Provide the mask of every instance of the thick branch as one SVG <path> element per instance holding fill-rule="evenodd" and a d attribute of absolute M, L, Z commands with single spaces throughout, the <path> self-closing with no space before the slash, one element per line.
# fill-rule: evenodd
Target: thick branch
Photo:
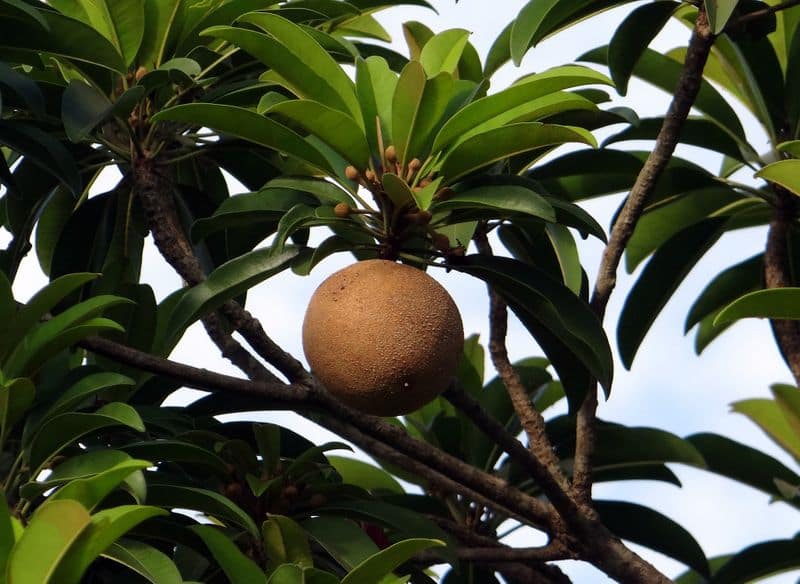
<path fill-rule="evenodd" d="M 602 321 L 611 294 L 616 284 L 616 273 L 626 246 L 645 207 L 647 201 L 669 161 L 678 142 L 683 125 L 695 101 L 701 85 L 704 67 L 715 38 L 709 28 L 705 11 L 701 9 L 698 14 L 678 83 L 653 149 L 640 171 L 628 197 L 612 229 L 608 245 L 604 251 L 590 305 Z M 596 386 L 589 393 L 577 416 L 576 429 L 576 448 L 573 471 L 573 485 L 576 495 L 586 503 L 591 499 L 592 470 L 591 459 L 594 450 L 597 391 Z"/>
<path fill-rule="evenodd" d="M 795 197 L 776 185 L 777 202 L 770 225 L 765 253 L 765 279 L 766 287 L 771 289 L 792 286 L 791 271 L 788 244 L 789 232 L 796 216 L 796 206 Z M 795 379 L 795 383 L 800 385 L 800 322 L 793 320 L 770 320 L 772 329 L 782 354 L 790 369 Z"/>

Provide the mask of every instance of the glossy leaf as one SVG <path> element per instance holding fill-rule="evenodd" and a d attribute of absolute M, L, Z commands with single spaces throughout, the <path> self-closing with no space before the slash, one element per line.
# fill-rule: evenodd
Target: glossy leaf
<path fill-rule="evenodd" d="M 87 375 L 68 387 L 47 409 L 42 417 L 43 420 L 75 408 L 89 397 L 101 391 L 119 387 L 131 387 L 135 385 L 134 380 L 118 373 L 108 372 L 95 372 Z"/>
<path fill-rule="evenodd" d="M 324 515 L 310 518 L 302 523 L 303 528 L 340 564 L 349 571 L 380 550 L 375 543 L 359 525 L 348 519 Z"/>
<path fill-rule="evenodd" d="M 132 456 L 149 460 L 154 463 L 165 462 L 189 464 L 209 469 L 220 475 L 229 472 L 225 462 L 218 454 L 206 448 L 186 441 L 164 439 L 160 440 L 138 441 L 123 447 L 128 454 Z"/>
<path fill-rule="evenodd" d="M 452 183 L 466 175 L 505 158 L 547 146 L 554 146 L 570 142 L 576 142 L 596 146 L 595 138 L 587 131 L 580 128 L 545 124 L 534 122 L 512 124 L 482 133 L 466 140 L 449 151 L 442 161 L 440 172 L 445 178 L 446 183 Z"/>
<path fill-rule="evenodd" d="M 679 4 L 670 0 L 653 2 L 645 4 L 631 11 L 619 26 L 612 37 L 608 46 L 608 64 L 610 72 L 618 91 L 622 95 L 626 95 L 628 82 L 637 61 L 642 53 L 666 24 Z"/>
<path fill-rule="evenodd" d="M 6 571 L 7 580 L 16 584 L 40 584 L 50 581 L 69 550 L 80 536 L 91 525 L 91 517 L 87 510 L 76 501 L 62 500 L 45 503 L 35 512 L 19 540 L 11 550 Z"/>
<path fill-rule="evenodd" d="M 0 423 L 2 426 L 0 429 L 0 444 L 5 444 L 5 440 L 15 425 L 28 411 L 34 401 L 36 392 L 34 385 L 30 379 L 26 378 L 18 378 L 9 380 L 0 386 Z"/>
<path fill-rule="evenodd" d="M 147 503 L 168 509 L 179 508 L 191 509 L 244 528 L 255 537 L 258 533 L 258 529 L 250 516 L 243 510 L 227 498 L 213 491 L 199 488 L 164 484 L 150 484 L 148 488 Z"/>
<path fill-rule="evenodd" d="M 140 432 L 144 432 L 144 426 L 139 416 L 131 406 L 117 402 L 113 402 L 102 407 L 95 413 L 65 413 L 53 418 L 43 425 L 31 442 L 28 456 L 29 464 L 32 469 L 37 469 L 52 457 L 81 437 L 89 433 L 104 428 L 120 425 L 126 426 Z"/>
<path fill-rule="evenodd" d="M 618 325 L 617 336 L 620 354 L 623 364 L 629 368 L 645 336 L 661 310 L 691 269 L 720 236 L 725 224 L 725 219 L 708 219 L 680 232 L 668 240 L 652 257 L 627 297 Z"/>
<path fill-rule="evenodd" d="M 705 575 L 709 574 L 708 562 L 700 546 L 688 531 L 672 520 L 658 512 L 640 505 L 621 501 L 607 501 L 595 500 L 594 504 L 604 524 L 616 535 L 623 539 L 655 550 L 681 562 Z"/>
<path fill-rule="evenodd" d="M 150 467 L 152 462 L 132 459 L 124 461 L 109 469 L 90 477 L 74 479 L 62 487 L 52 495 L 49 500 L 69 499 L 79 501 L 87 510 L 91 511 L 101 503 L 105 497 L 121 484 L 126 478 L 135 472 Z"/>
<path fill-rule="evenodd" d="M 739 3 L 739 0 L 705 0 L 705 5 L 708 16 L 709 25 L 713 34 L 718 35 L 723 31 L 728 21 Z"/>
<path fill-rule="evenodd" d="M 344 483 L 356 485 L 368 491 L 388 491 L 403 495 L 404 490 L 392 475 L 380 468 L 360 460 L 338 456 L 328 455 L 327 458 L 332 467 L 339 473 Z"/>
<path fill-rule="evenodd" d="M 203 282 L 193 287 L 180 299 L 172 312 L 168 328 L 170 336 L 180 334 L 189 324 L 266 279 L 288 267 L 290 262 L 298 253 L 296 249 L 287 249 L 279 253 L 274 253 L 269 249 L 259 249 L 229 261 L 218 268 Z"/>
<path fill-rule="evenodd" d="M 791 160 L 784 160 L 767 165 L 758 171 L 755 175 L 768 181 L 779 185 L 787 189 L 796 195 L 800 196 L 800 160 L 793 159 Z"/>
<path fill-rule="evenodd" d="M 130 570 L 138 574 L 153 584 L 183 584 L 183 579 L 175 564 L 166 554 L 151 546 L 136 540 L 122 538 L 111 544 L 101 555 L 105 558 L 125 566 Z"/>
<path fill-rule="evenodd" d="M 713 584 L 743 584 L 756 581 L 769 576 L 800 567 L 800 537 L 795 536 L 791 539 L 765 541 L 748 547 L 732 556 L 716 570 L 709 582 Z"/>
<path fill-rule="evenodd" d="M 487 130 L 492 128 L 493 121 L 500 119 L 507 112 L 544 96 L 572 87 L 591 84 L 603 84 L 610 85 L 611 81 L 604 75 L 585 67 L 574 65 L 567 65 L 550 69 L 527 78 L 495 94 L 476 100 L 455 113 L 442 127 L 435 138 L 432 151 L 436 153 L 479 126 Z"/>
<path fill-rule="evenodd" d="M 612 361 L 610 348 L 598 320 L 587 304 L 576 296 L 564 286 L 536 268 L 510 259 L 497 257 L 489 258 L 473 255 L 462 259 L 451 267 L 483 279 L 505 298 L 511 308 L 542 347 L 558 373 L 567 393 L 571 407 L 578 407 L 588 389 L 588 372 L 605 388 L 609 390 L 612 376 Z"/>
<path fill-rule="evenodd" d="M 155 507 L 139 505 L 125 505 L 102 510 L 92 515 L 90 524 L 80 535 L 67 552 L 63 560 L 59 565 L 51 581 L 67 584 L 78 584 L 91 563 L 114 542 L 141 522 L 159 515 L 167 515 L 164 511 Z"/>
<path fill-rule="evenodd" d="M 199 536 L 210 550 L 215 560 L 227 577 L 228 581 L 232 584 L 266 584 L 267 580 L 263 571 L 249 558 L 241 551 L 231 539 L 218 529 L 211 526 L 200 525 L 192 527 L 192 531 Z"/>
<path fill-rule="evenodd" d="M 714 324 L 717 325 L 745 318 L 796 319 L 800 319 L 800 288 L 777 288 L 766 290 L 759 290 L 745 294 L 723 308 L 715 318 Z"/>
<path fill-rule="evenodd" d="M 531 189 L 520 186 L 510 185 L 506 186 L 479 186 L 458 191 L 454 196 L 444 201 L 434 204 L 433 208 L 434 212 L 474 208 L 497 209 L 499 218 L 513 214 L 522 214 L 542 219 L 549 222 L 556 222 L 556 214 L 548 201 Z"/>
<path fill-rule="evenodd" d="M 13 523 L 6 496 L 4 491 L 0 490 L 0 581 L 6 582 L 6 570 L 10 553 L 16 542 Z"/>
<path fill-rule="evenodd" d="M 392 133 L 392 102 L 398 79 L 397 74 L 392 71 L 384 58 L 372 56 L 365 60 L 361 59 L 356 59 L 356 89 L 359 101 L 361 105 L 364 126 L 371 151 L 377 152 L 380 145 L 378 139 L 377 129 L 379 124 L 384 147 L 394 143 Z"/>
<path fill-rule="evenodd" d="M 333 574 L 312 568 L 305 568 L 292 564 L 283 564 L 276 569 L 272 574 L 269 580 L 269 584 L 338 584 L 339 580 Z"/>
<path fill-rule="evenodd" d="M 419 57 L 419 61 L 428 77 L 434 77 L 440 73 L 455 74 L 469 38 L 469 31 L 462 29 L 449 29 L 432 37 L 424 44 Z"/>
<path fill-rule="evenodd" d="M 366 169 L 370 158 L 370 148 L 365 139 L 363 130 L 358 126 L 350 116 L 316 101 L 306 100 L 293 100 L 279 103 L 268 109 L 266 114 L 278 114 L 288 118 L 316 136 L 358 169 Z"/>
<path fill-rule="evenodd" d="M 262 527 L 262 539 L 267 557 L 271 565 L 279 565 L 285 563 L 290 563 L 305 567 L 313 567 L 314 564 L 307 536 L 302 527 L 289 517 L 278 515 L 270 515 Z"/>
<path fill-rule="evenodd" d="M 366 582 L 377 582 L 385 576 L 391 573 L 394 569 L 420 551 L 434 547 L 445 546 L 444 542 L 439 540 L 419 538 L 415 539 L 408 539 L 394 544 L 365 560 L 357 566 L 342 579 L 342 584 L 356 584 Z"/>
<path fill-rule="evenodd" d="M 201 103 L 192 103 L 165 109 L 153 116 L 152 121 L 170 120 L 208 127 L 222 133 L 242 138 L 292 156 L 326 172 L 335 174 L 329 163 L 319 151 L 302 137 L 288 128 L 266 117 L 245 108 L 221 104 Z"/>

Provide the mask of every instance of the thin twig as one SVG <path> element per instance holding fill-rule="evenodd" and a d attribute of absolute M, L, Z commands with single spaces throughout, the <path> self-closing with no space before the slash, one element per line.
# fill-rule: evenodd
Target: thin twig
<path fill-rule="evenodd" d="M 736 28 L 753 21 L 799 5 L 800 5 L 800 0 L 788 0 L 785 2 L 750 12 L 728 22 L 726 26 L 726 29 Z"/>
<path fill-rule="evenodd" d="M 678 83 L 653 149 L 639 173 L 628 197 L 612 229 L 608 244 L 604 251 L 590 304 L 599 318 L 603 319 L 610 296 L 616 284 L 616 273 L 626 246 L 645 207 L 647 200 L 670 159 L 679 140 L 683 125 L 695 101 L 701 85 L 704 67 L 715 38 L 710 29 L 705 11 L 701 7 L 696 20 Z M 576 447 L 573 471 L 573 489 L 580 501 L 587 503 L 591 500 L 592 470 L 591 459 L 594 451 L 597 401 L 597 389 L 595 385 L 578 411 L 576 425 Z"/>

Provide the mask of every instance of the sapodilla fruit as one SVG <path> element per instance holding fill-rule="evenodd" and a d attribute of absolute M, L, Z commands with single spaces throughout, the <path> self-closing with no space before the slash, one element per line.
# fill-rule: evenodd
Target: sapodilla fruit
<path fill-rule="evenodd" d="M 425 272 L 403 264 L 378 259 L 359 262 L 333 274 L 322 283 L 312 297 L 304 319 L 302 335 L 305 354 L 313 372 L 333 395 L 348 405 L 365 413 L 384 416 L 402 415 L 420 408 L 446 389 L 456 372 L 463 347 L 463 325 L 456 305 L 445 289 Z"/>

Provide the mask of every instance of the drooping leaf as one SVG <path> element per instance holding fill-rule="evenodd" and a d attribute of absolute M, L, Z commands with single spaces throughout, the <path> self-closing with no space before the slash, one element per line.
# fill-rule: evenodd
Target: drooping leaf
<path fill-rule="evenodd" d="M 262 538 L 269 563 L 274 566 L 286 563 L 290 563 L 305 567 L 313 567 L 314 564 L 307 536 L 302 527 L 289 517 L 278 515 L 270 515 L 262 527 Z"/>
<path fill-rule="evenodd" d="M 112 543 L 101 555 L 105 558 L 124 566 L 141 576 L 153 584 L 183 584 L 183 579 L 175 563 L 165 554 L 154 547 L 136 540 L 122 538 Z"/>
<path fill-rule="evenodd" d="M 769 576 L 800 567 L 800 539 L 796 536 L 791 539 L 765 541 L 748 547 L 733 555 L 716 570 L 709 582 L 715 584 L 743 584 L 747 582 L 753 582 Z"/>
<path fill-rule="evenodd" d="M 500 217 L 509 214 L 522 214 L 542 219 L 549 222 L 556 222 L 555 212 L 549 202 L 533 190 L 521 186 L 509 185 L 501 186 L 478 186 L 457 191 L 455 195 L 442 202 L 435 203 L 432 209 L 433 212 L 475 208 L 482 208 L 495 209 Z"/>
<path fill-rule="evenodd" d="M 5 444 L 5 440 L 16 423 L 21 420 L 33 403 L 35 398 L 35 387 L 32 381 L 28 378 L 16 378 L 5 382 L 0 387 L 0 439 L 0 444 Z"/>
<path fill-rule="evenodd" d="M 745 294 L 723 308 L 716 316 L 714 321 L 715 325 L 723 324 L 744 318 L 796 319 L 800 319 L 800 288 L 778 288 L 766 290 L 759 290 Z"/>
<path fill-rule="evenodd" d="M 91 511 L 102 502 L 105 497 L 121 484 L 128 477 L 135 472 L 149 467 L 152 463 L 146 461 L 130 459 L 122 462 L 111 468 L 90 477 L 74 479 L 55 492 L 49 500 L 69 499 L 79 501 L 87 510 Z"/>
<path fill-rule="evenodd" d="M 608 64 L 611 76 L 615 83 L 618 91 L 622 95 L 626 95 L 629 78 L 639 57 L 668 21 L 680 3 L 669 0 L 662 0 L 642 5 L 630 12 L 617 29 L 610 41 L 608 48 Z"/>
<path fill-rule="evenodd" d="M 148 495 L 147 500 L 149 504 L 169 509 L 176 508 L 186 508 L 199 511 L 209 516 L 242 527 L 255 537 L 258 535 L 258 530 L 252 518 L 243 510 L 227 498 L 215 492 L 206 489 L 168 484 L 150 484 L 148 488 Z"/>
<path fill-rule="evenodd" d="M 193 526 L 192 531 L 198 535 L 208 547 L 217 563 L 222 569 L 231 584 L 266 584 L 267 580 L 264 573 L 255 562 L 246 556 L 242 552 L 231 539 L 215 527 L 203 525 Z"/>
<path fill-rule="evenodd" d="M 691 269 L 708 249 L 721 236 L 726 219 L 707 219 L 680 232 L 671 238 L 653 255 L 628 296 L 619 321 L 617 332 L 619 350 L 623 364 L 629 368 L 645 336 L 663 307 Z"/>
<path fill-rule="evenodd" d="M 349 571 L 380 550 L 364 530 L 353 521 L 340 517 L 321 515 L 305 520 L 302 525 L 312 538 L 318 542 L 333 558 Z"/>
<path fill-rule="evenodd" d="M 369 491 L 388 491 L 400 494 L 404 493 L 403 488 L 391 474 L 378 467 L 356 459 L 329 455 L 326 457 L 332 467 L 339 473 L 344 483 L 356 485 Z"/>
<path fill-rule="evenodd" d="M 744 415 L 757 425 L 775 442 L 793 456 L 796 460 L 800 460 L 800 435 L 795 430 L 780 404 L 776 400 L 763 399 L 751 399 L 734 402 L 731 406 L 733 411 Z"/>
<path fill-rule="evenodd" d="M 755 175 L 768 181 L 779 185 L 787 189 L 796 195 L 800 196 L 800 160 L 793 159 L 779 161 L 768 165 L 759 170 Z"/>
<path fill-rule="evenodd" d="M 713 34 L 718 35 L 723 31 L 728 21 L 739 3 L 739 0 L 705 0 L 705 5 L 708 16 L 709 25 Z"/>
<path fill-rule="evenodd" d="M 709 576 L 708 561 L 700 546 L 688 531 L 672 520 L 653 509 L 629 502 L 596 500 L 594 504 L 604 524 L 614 533 L 621 538 L 660 552 L 687 565 L 704 575 Z"/>

